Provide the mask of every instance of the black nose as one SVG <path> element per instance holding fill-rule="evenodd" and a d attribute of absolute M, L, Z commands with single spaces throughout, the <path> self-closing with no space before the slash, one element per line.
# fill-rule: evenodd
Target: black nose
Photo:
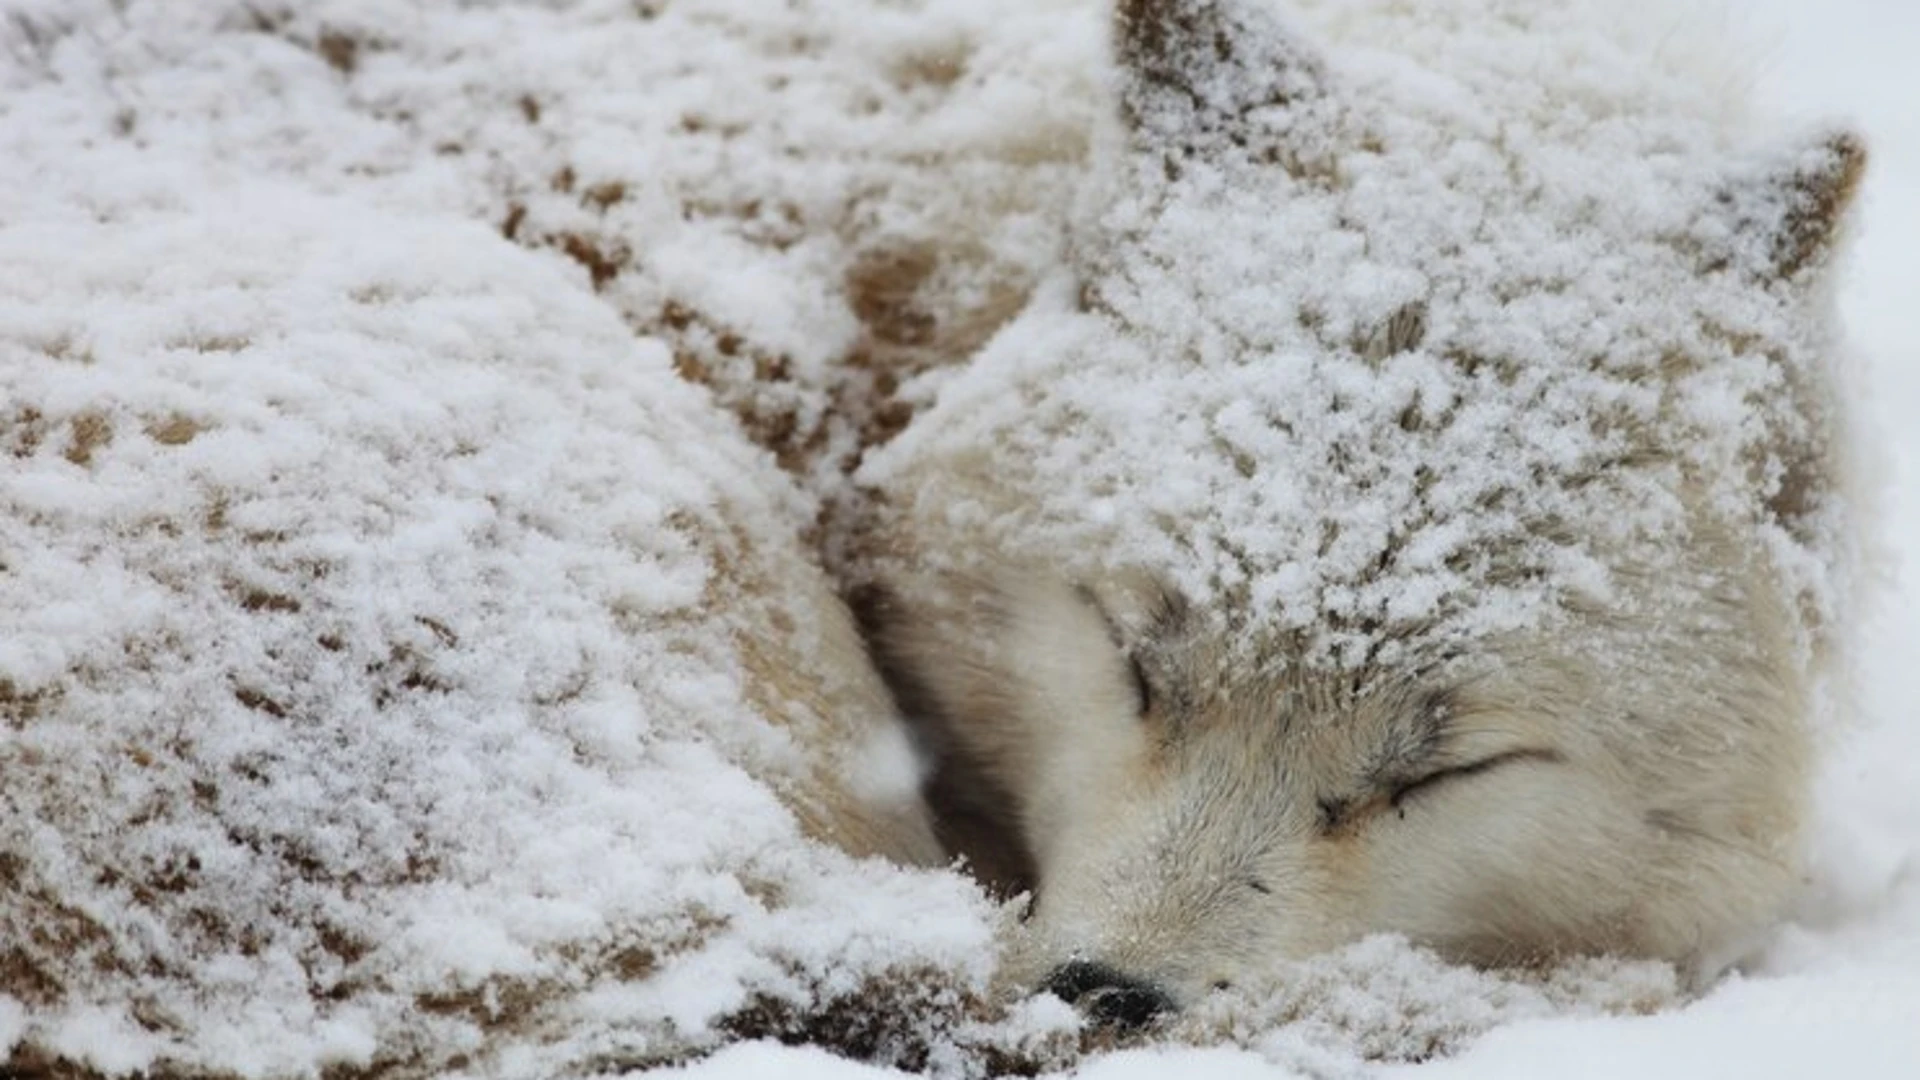
<path fill-rule="evenodd" d="M 1167 994 L 1147 981 L 1131 977 L 1105 965 L 1084 961 L 1072 961 L 1054 970 L 1042 986 L 1069 1003 L 1080 1005 L 1089 1016 L 1101 1025 L 1129 1030 L 1142 1027 L 1163 1013 L 1172 1011 L 1173 1003 Z"/>

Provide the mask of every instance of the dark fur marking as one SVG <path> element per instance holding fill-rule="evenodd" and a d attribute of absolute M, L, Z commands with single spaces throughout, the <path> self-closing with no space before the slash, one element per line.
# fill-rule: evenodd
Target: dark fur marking
<path fill-rule="evenodd" d="M 1139 715 L 1144 717 L 1158 705 L 1169 706 L 1172 714 L 1184 713 L 1189 706 L 1184 691 L 1164 678 L 1164 666 L 1154 664 L 1156 654 L 1177 646 L 1177 641 L 1188 629 L 1192 614 L 1192 607 L 1180 593 L 1157 584 L 1145 614 L 1145 624 L 1136 640 L 1130 641 L 1118 621 L 1090 586 L 1078 585 L 1075 589 L 1077 597 L 1099 614 L 1107 628 L 1110 641 L 1126 656 L 1135 689 Z"/>
<path fill-rule="evenodd" d="M 877 667 L 904 718 L 918 753 L 932 765 L 921 791 L 933 815 L 935 834 L 947 854 L 965 859 L 972 875 L 991 891 L 1005 898 L 1032 892 L 1038 879 L 1036 864 L 1021 835 L 1018 800 L 954 733 L 955 718 L 948 715 L 909 661 L 889 646 L 894 637 L 890 630 L 903 616 L 897 601 L 883 586 L 870 585 L 855 592 L 850 605 Z"/>
<path fill-rule="evenodd" d="M 1135 652 L 1128 652 L 1129 667 L 1136 694 L 1138 715 L 1144 716 L 1152 710 L 1154 702 L 1151 684 L 1139 654 Z"/>

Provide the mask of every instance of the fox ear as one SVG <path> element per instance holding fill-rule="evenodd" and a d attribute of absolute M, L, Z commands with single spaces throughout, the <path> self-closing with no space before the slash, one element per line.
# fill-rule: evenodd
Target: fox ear
<path fill-rule="evenodd" d="M 1116 0 L 1115 48 L 1121 71 L 1121 105 L 1137 150 L 1165 157 L 1169 170 L 1178 173 L 1180 159 L 1237 160 L 1293 165 L 1300 157 L 1287 143 L 1301 106 L 1324 98 L 1325 75 L 1319 62 L 1264 5 L 1243 0 Z"/>
<path fill-rule="evenodd" d="M 1717 198 L 1731 226 L 1733 248 L 1756 273 L 1768 279 L 1788 280 L 1823 265 L 1839 234 L 1864 174 L 1868 155 L 1863 140 L 1849 131 L 1825 136 L 1765 170 L 1723 188 Z"/>

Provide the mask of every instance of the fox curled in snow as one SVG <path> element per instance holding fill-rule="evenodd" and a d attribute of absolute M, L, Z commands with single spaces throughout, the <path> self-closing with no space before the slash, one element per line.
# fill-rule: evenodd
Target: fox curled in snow
<path fill-rule="evenodd" d="M 1137 1023 L 1273 965 L 1375 932 L 1396 932 L 1464 961 L 1501 965 L 1587 951 L 1667 958 L 1702 976 L 1737 958 L 1793 886 L 1814 718 L 1855 561 L 1825 268 L 1865 160 L 1853 135 L 1824 134 L 1756 153 L 1681 80 L 1598 38 L 1543 65 L 1538 37 L 1610 25 L 1596 5 L 1555 6 L 1526 19 L 1463 19 L 1468 2 L 1382 6 L 1367 49 L 1320 54 L 1263 0 L 1121 0 L 1114 23 L 1118 123 L 1061 273 L 858 476 L 875 497 L 864 534 L 870 635 L 932 764 L 927 788 L 945 843 L 1003 889 L 1033 889 L 1030 978 L 1109 1022 Z"/>

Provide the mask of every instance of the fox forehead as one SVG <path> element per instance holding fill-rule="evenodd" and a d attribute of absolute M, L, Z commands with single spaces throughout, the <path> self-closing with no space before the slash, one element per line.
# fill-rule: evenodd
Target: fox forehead
<path fill-rule="evenodd" d="M 1150 584 L 1130 602 L 1103 599 L 1101 590 L 1083 583 L 1072 590 L 1075 598 L 1098 614 L 1115 655 L 1090 676 L 1115 681 L 1129 676 L 1140 685 L 1134 699 L 1145 725 L 1168 757 L 1176 757 L 1181 744 L 1218 727 L 1255 741 L 1294 744 L 1310 757 L 1335 757 L 1358 784 L 1375 786 L 1429 767 L 1458 765 L 1475 757 L 1510 751 L 1523 733 L 1473 689 L 1476 680 L 1459 660 L 1401 672 L 1313 671 L 1292 659 L 1261 666 L 1235 663 L 1235 650 L 1220 639 L 1232 631 L 1205 617 L 1167 585 Z M 1085 620 L 1063 620 L 1049 631 L 1056 634 L 1092 633 Z M 1019 599 L 1000 601 L 1018 608 Z"/>

